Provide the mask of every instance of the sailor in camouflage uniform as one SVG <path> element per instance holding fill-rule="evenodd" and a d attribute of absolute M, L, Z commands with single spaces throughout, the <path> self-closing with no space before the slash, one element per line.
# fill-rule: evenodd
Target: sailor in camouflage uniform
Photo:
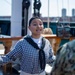
<path fill-rule="evenodd" d="M 72 41 L 71 41 L 65 44 L 58 49 L 55 62 L 54 64 L 50 75 L 75 75 L 75 40 L 74 40 Z"/>

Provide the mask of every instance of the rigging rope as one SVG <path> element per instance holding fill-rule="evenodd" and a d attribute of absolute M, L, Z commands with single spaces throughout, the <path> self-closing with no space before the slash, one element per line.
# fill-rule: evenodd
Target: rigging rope
<path fill-rule="evenodd" d="M 69 21 L 69 25 L 70 25 L 70 21 L 69 10 L 69 0 L 68 1 L 68 14 L 69 18 L 68 16 Z"/>
<path fill-rule="evenodd" d="M 49 0 L 48 1 L 48 23 L 47 27 L 49 28 Z"/>
<path fill-rule="evenodd" d="M 57 14 L 59 18 L 59 7 L 58 0 L 57 1 Z"/>

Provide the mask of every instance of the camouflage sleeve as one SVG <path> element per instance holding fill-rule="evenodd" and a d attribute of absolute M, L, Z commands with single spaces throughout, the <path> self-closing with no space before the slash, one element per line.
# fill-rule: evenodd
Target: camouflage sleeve
<path fill-rule="evenodd" d="M 64 45 L 60 47 L 57 52 L 56 59 L 52 68 L 51 74 L 49 75 L 64 75 L 64 69 L 65 61 L 64 63 L 65 59 L 66 52 L 65 48 L 66 50 L 66 45 Z"/>

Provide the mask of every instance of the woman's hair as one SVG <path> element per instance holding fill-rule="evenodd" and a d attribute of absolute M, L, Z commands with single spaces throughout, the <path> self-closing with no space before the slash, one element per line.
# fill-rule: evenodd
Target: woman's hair
<path fill-rule="evenodd" d="M 53 34 L 53 32 L 51 28 L 44 28 L 43 30 L 43 34 Z"/>
<path fill-rule="evenodd" d="M 32 17 L 29 21 L 29 27 L 31 23 L 34 19 L 42 19 L 40 17 L 36 16 L 37 17 Z"/>

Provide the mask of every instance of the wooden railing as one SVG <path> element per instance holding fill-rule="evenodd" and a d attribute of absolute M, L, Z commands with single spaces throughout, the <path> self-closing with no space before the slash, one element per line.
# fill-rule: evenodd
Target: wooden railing
<path fill-rule="evenodd" d="M 9 52 L 12 45 L 12 41 L 14 41 L 18 40 L 22 38 L 21 36 L 17 37 L 4 37 L 0 38 L 0 41 L 4 43 L 3 44 L 5 49 L 5 54 Z M 53 39 L 55 39 L 54 48 L 55 53 L 58 48 L 56 47 L 58 47 L 60 43 L 63 38 L 62 36 L 62 38 L 58 37 L 55 35 L 50 35 L 46 34 L 48 35 L 41 35 L 44 37 L 48 39 L 48 40 Z M 68 38 L 70 41 L 74 39 L 75 39 L 75 37 L 72 37 Z"/>
<path fill-rule="evenodd" d="M 55 35 L 42 35 L 49 40 L 54 40 L 52 47 L 53 47 L 54 53 L 55 55 L 57 51 L 57 49 L 58 49 L 62 38 L 58 37 Z"/>
<path fill-rule="evenodd" d="M 65 37 L 57 37 L 57 35 L 50 35 L 46 34 L 48 35 L 42 35 L 49 40 L 51 39 L 55 39 L 55 42 L 52 44 L 54 44 L 53 48 L 55 56 L 56 54 L 56 53 L 59 47 L 62 40 L 62 39 L 66 39 L 67 40 L 68 39 L 70 41 L 75 39 L 75 37 L 63 38 Z"/>
<path fill-rule="evenodd" d="M 21 39 L 23 37 L 1 37 L 0 40 L 0 42 L 4 42 L 3 43 L 5 50 L 4 54 L 8 54 L 6 53 L 10 52 L 10 49 L 12 45 L 12 41 L 15 41 Z M 3 66 L 3 70 L 5 73 L 8 72 L 12 72 L 12 63 L 7 63 L 9 64 L 4 64 Z"/>

